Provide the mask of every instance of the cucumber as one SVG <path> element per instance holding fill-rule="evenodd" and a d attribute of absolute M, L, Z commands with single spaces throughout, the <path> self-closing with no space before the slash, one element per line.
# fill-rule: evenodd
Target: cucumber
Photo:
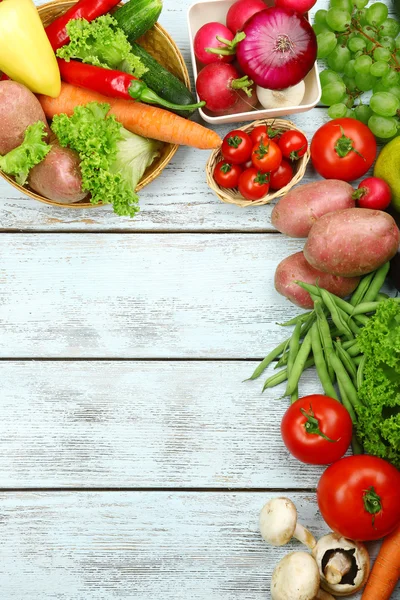
<path fill-rule="evenodd" d="M 119 26 L 124 32 L 130 42 L 133 42 L 148 31 L 157 21 L 162 9 L 162 0 L 130 0 L 125 4 L 116 10 L 113 16 L 117 21 Z"/>
<path fill-rule="evenodd" d="M 136 43 L 132 43 L 132 53 L 140 59 L 142 63 L 148 70 L 141 78 L 149 88 L 158 94 L 162 98 L 172 103 L 182 105 L 196 104 L 196 100 L 192 94 L 180 80 L 163 67 L 148 53 L 141 46 Z M 195 111 L 173 111 L 184 117 L 190 116 Z"/>

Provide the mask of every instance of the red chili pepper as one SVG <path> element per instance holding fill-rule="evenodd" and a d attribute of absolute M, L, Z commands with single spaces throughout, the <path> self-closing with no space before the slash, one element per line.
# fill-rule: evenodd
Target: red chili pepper
<path fill-rule="evenodd" d="M 57 59 L 62 79 L 66 82 L 72 85 L 89 89 L 97 92 L 105 96 L 128 100 L 135 100 L 151 104 L 156 104 L 174 110 L 193 110 L 199 107 L 204 106 L 205 102 L 191 105 L 178 105 L 170 103 L 159 96 L 149 88 L 141 81 L 129 74 L 122 72 L 91 65 L 72 60 L 68 62 L 62 59 Z"/>
<path fill-rule="evenodd" d="M 98 17 L 107 13 L 118 4 L 121 0 L 80 0 L 62 15 L 53 21 L 46 29 L 46 33 L 54 51 L 55 51 L 69 42 L 69 38 L 67 33 L 66 26 L 70 20 L 82 18 L 90 22 Z"/>

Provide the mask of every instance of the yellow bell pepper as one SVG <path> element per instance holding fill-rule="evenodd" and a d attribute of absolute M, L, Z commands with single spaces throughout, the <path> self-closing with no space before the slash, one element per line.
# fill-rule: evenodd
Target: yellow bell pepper
<path fill-rule="evenodd" d="M 55 97 L 59 96 L 61 89 L 61 80 L 56 58 L 46 34 L 37 10 L 32 0 L 1 0 L 0 5 L 0 70 L 13 80 L 22 83 L 33 92 Z"/>

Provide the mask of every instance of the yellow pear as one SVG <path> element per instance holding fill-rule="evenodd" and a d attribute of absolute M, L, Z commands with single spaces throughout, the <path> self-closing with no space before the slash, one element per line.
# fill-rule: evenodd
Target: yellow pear
<path fill-rule="evenodd" d="M 374 169 L 374 176 L 378 177 L 386 181 L 390 187 L 393 195 L 392 204 L 396 211 L 400 212 L 400 137 L 396 137 L 384 147 L 377 159 Z"/>

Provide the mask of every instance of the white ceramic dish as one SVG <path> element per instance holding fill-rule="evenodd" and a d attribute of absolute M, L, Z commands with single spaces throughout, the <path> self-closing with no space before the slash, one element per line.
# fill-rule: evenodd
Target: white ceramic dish
<path fill-rule="evenodd" d="M 200 114 L 204 120 L 211 124 L 220 124 L 249 121 L 267 118 L 275 118 L 308 111 L 315 107 L 321 99 L 321 89 L 317 65 L 316 63 L 313 68 L 306 77 L 305 82 L 306 89 L 304 97 L 300 105 L 284 108 L 286 109 L 266 109 L 262 108 L 242 113 L 231 114 L 226 116 L 214 116 L 206 110 L 200 109 Z M 236 0 L 207 0 L 198 2 L 190 6 L 187 15 L 189 34 L 192 63 L 195 81 L 196 81 L 198 73 L 202 67 L 198 62 L 194 54 L 193 43 L 194 38 L 198 30 L 205 24 L 212 21 L 217 21 L 225 24 L 226 15 L 230 7 Z"/>

